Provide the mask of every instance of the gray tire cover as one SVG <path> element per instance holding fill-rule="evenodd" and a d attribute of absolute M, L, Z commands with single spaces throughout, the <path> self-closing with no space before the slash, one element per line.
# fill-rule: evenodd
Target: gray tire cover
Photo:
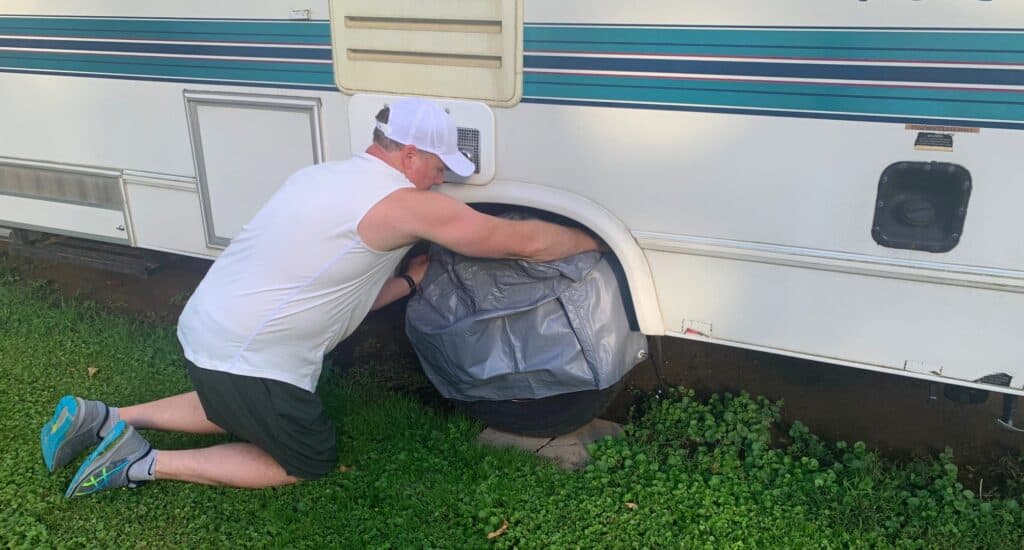
<path fill-rule="evenodd" d="M 607 388 L 620 380 L 642 357 L 647 339 L 639 332 L 630 329 L 624 304 L 612 266 L 597 252 L 585 253 L 548 263 L 468 258 L 434 245 L 421 292 L 408 301 L 405 329 L 429 379 L 444 397 L 469 401 L 541 398 L 564 393 Z"/>

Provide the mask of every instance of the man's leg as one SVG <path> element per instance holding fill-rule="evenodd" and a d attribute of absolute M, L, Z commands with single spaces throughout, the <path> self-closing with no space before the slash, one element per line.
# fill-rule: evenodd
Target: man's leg
<path fill-rule="evenodd" d="M 112 420 L 119 420 L 79 469 L 66 492 L 67 496 L 90 494 L 113 487 L 134 486 L 151 479 L 169 479 L 213 485 L 254 488 L 291 484 L 306 478 L 318 478 L 330 472 L 336 459 L 334 427 L 315 394 L 281 382 L 195 368 L 189 372 L 197 389 L 217 396 L 205 408 L 196 391 L 119 409 Z M 252 443 L 229 443 L 208 448 L 180 451 L 155 451 L 135 428 L 207 434 L 231 433 Z M 64 426 L 61 419 L 68 416 L 57 412 L 53 421 L 43 428 L 44 435 L 53 429 L 51 425 Z M 282 416 L 277 407 L 285 407 L 290 413 Z M 289 470 L 303 477 L 288 475 Z"/>
<path fill-rule="evenodd" d="M 163 431 L 172 431 L 199 434 L 218 434 L 225 433 L 223 429 L 207 419 L 206 414 L 195 391 L 194 391 L 128 407 L 123 407 L 118 410 L 120 418 L 138 429 L 151 429 Z"/>
<path fill-rule="evenodd" d="M 289 475 L 277 461 L 264 451 L 250 443 L 229 443 L 203 449 L 176 451 L 157 451 L 129 424 L 122 420 L 118 422 L 83 463 L 73 478 L 65 493 L 67 497 L 82 496 L 117 487 L 135 487 L 149 480 L 170 479 L 203 484 L 244 488 L 262 488 L 296 483 L 302 479 Z"/>
<path fill-rule="evenodd" d="M 162 450 L 158 453 L 154 470 L 156 479 L 168 479 L 212 485 L 248 488 L 268 487 L 295 483 L 301 479 L 287 474 L 274 458 L 258 447 L 250 443 L 236 442 L 199 449 L 171 451 Z M 216 434 L 225 433 L 223 429 L 208 420 L 196 392 L 192 391 L 146 403 L 119 409 L 120 417 L 138 429 L 149 429 L 200 434 Z"/>
<path fill-rule="evenodd" d="M 146 480 L 167 479 L 210 485 L 246 488 L 259 488 L 293 484 L 303 479 L 289 475 L 270 454 L 253 444 L 241 442 L 223 444 L 201 449 L 165 451 L 152 450 L 147 442 L 134 429 L 140 428 L 201 434 L 224 434 L 223 429 L 208 420 L 196 392 L 190 392 L 150 402 L 119 409 L 120 421 L 78 470 L 65 494 L 69 497 L 89 494 L 109 488 L 125 486 L 133 487 Z"/>
<path fill-rule="evenodd" d="M 104 402 L 86 400 L 68 395 L 63 397 L 58 403 L 51 420 L 44 424 L 40 436 L 40 440 L 44 461 L 50 472 L 60 469 L 89 448 L 99 443 L 119 419 L 139 429 L 152 429 L 200 434 L 217 434 L 224 433 L 223 429 L 208 420 L 196 392 L 195 391 L 142 404 L 111 410 Z"/>
<path fill-rule="evenodd" d="M 251 443 L 235 442 L 200 449 L 173 451 L 160 451 L 157 457 L 155 467 L 155 478 L 176 480 L 210 485 L 246 488 L 260 488 L 292 484 L 303 480 L 287 474 L 282 466 L 266 452 Z"/>
<path fill-rule="evenodd" d="M 292 484 L 303 480 L 298 477 L 287 474 L 284 468 L 268 453 L 256 445 L 245 442 L 235 442 L 198 449 L 182 450 L 160 450 L 156 457 L 154 472 L 156 479 L 166 479 L 211 485 L 245 488 L 259 488 Z M 119 409 L 120 418 L 138 429 L 150 429 L 201 434 L 214 434 L 225 433 L 222 428 L 208 420 L 197 393 L 194 391 L 138 405 Z"/>

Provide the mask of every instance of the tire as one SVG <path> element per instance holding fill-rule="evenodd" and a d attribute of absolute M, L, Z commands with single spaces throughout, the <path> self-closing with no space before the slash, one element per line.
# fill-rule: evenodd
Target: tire
<path fill-rule="evenodd" d="M 536 399 L 491 400 L 473 401 L 451 400 L 468 414 L 495 430 L 533 437 L 554 437 L 571 432 L 583 426 L 602 413 L 620 392 L 623 385 L 622 380 L 604 390 L 588 390 L 562 394 Z"/>

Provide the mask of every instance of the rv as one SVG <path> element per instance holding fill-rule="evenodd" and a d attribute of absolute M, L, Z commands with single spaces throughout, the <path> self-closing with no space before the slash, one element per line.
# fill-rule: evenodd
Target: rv
<path fill-rule="evenodd" d="M 638 328 L 646 334 L 711 342 L 1024 396 L 1024 230 L 1020 155 L 1024 152 L 1024 5 L 1006 0 L 649 0 L 637 3 L 608 0 L 375 0 L 100 2 L 5 0 L 0 17 L 0 226 L 20 234 L 56 235 L 213 259 L 290 173 L 305 165 L 346 158 L 369 145 L 375 112 L 400 96 L 423 96 L 437 99 L 458 122 L 460 145 L 477 166 L 469 178 L 450 177 L 440 190 L 470 203 L 554 213 L 601 236 L 618 261 Z"/>

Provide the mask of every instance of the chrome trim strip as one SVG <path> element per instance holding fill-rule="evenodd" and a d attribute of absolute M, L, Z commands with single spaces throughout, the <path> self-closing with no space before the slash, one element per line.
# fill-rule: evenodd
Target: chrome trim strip
<path fill-rule="evenodd" d="M 126 169 L 123 172 L 124 177 L 137 181 L 149 181 L 154 180 L 158 182 L 171 182 L 194 187 L 196 184 L 196 179 L 191 176 L 185 176 L 137 170 Z"/>
<path fill-rule="evenodd" d="M 90 240 L 130 246 L 130 242 L 128 238 L 118 238 L 110 236 L 93 234 L 61 229 L 7 221 L 3 221 L 4 228 L 24 229 L 43 233 L 68 236 Z"/>
<path fill-rule="evenodd" d="M 57 171 L 66 172 L 112 178 L 120 178 L 121 172 L 117 170 L 107 169 L 97 167 L 41 161 L 8 157 L 0 157 L 0 164 L 4 164 L 21 167 L 30 168 L 38 168 Z"/>
<path fill-rule="evenodd" d="M 168 189 L 172 190 L 198 193 L 197 181 L 193 178 L 188 178 L 141 172 L 129 171 L 125 171 L 123 180 L 126 185 L 135 185 L 147 187 Z"/>
<path fill-rule="evenodd" d="M 817 249 L 684 235 L 676 235 L 652 232 L 634 231 L 634 235 L 642 249 L 728 259 L 885 278 L 1024 293 L 1024 271 L 904 259 L 898 259 Z"/>

